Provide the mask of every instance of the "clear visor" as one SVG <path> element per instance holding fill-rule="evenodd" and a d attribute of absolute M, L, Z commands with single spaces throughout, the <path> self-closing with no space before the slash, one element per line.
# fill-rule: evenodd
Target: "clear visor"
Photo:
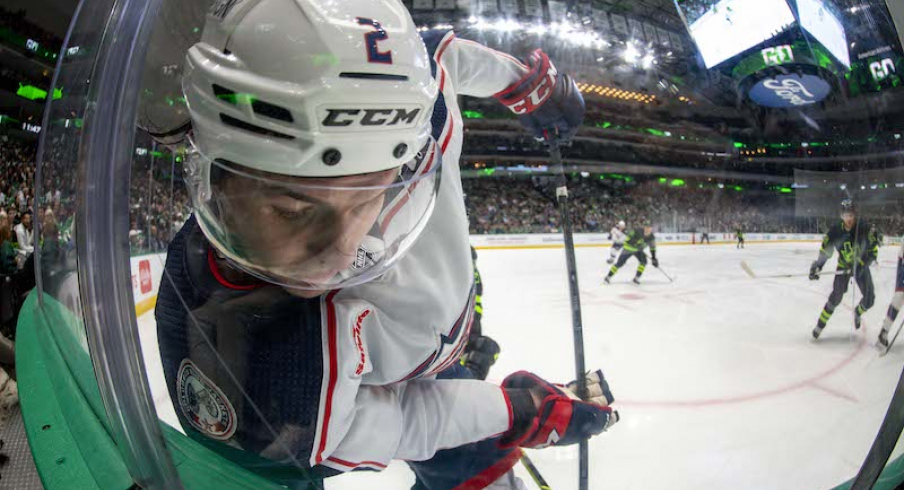
<path fill-rule="evenodd" d="M 187 181 L 197 220 L 208 240 L 233 266 L 261 279 L 287 288 L 311 291 L 338 289 L 363 283 L 378 277 L 392 267 L 411 246 L 424 227 L 434 207 L 440 180 L 441 154 L 432 137 L 412 160 L 401 166 L 378 172 L 330 178 L 295 177 L 255 170 L 239 163 L 210 159 L 196 151 L 187 159 Z"/>

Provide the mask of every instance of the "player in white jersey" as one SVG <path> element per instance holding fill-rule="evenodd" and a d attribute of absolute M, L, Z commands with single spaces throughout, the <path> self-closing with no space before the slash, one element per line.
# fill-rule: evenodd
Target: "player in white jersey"
<path fill-rule="evenodd" d="M 888 333 L 898 314 L 904 302 L 904 242 L 898 249 L 898 257 L 895 285 L 895 292 L 888 308 L 886 317 L 883 322 L 881 330 L 878 338 L 877 345 L 880 349 L 887 349 L 889 345 Z"/>
<path fill-rule="evenodd" d="M 625 232 L 626 224 L 624 221 L 619 221 L 610 231 L 610 238 L 613 243 L 610 249 L 610 255 L 606 262 L 609 264 L 613 264 L 615 260 L 623 248 L 627 236 Z"/>
<path fill-rule="evenodd" d="M 534 51 L 526 63 L 445 31 L 430 31 L 421 38 L 403 5 L 395 0 L 245 0 L 221 0 L 211 8 L 201 40 L 187 54 L 183 85 L 192 124 L 186 179 L 195 212 L 169 246 L 166 269 L 155 312 L 164 371 L 179 420 L 187 433 L 221 455 L 274 480 L 297 486 L 298 478 L 320 478 L 355 469 L 383 469 L 393 458 L 407 461 L 417 475 L 416 489 L 525 488 L 511 471 L 523 447 L 574 444 L 600 433 L 619 418 L 608 406 L 614 399 L 600 370 L 588 375 L 589 399 L 574 398 L 575 385 L 557 386 L 527 372 L 512 373 L 500 386 L 473 379 L 458 362 L 468 338 L 474 306 L 473 273 L 458 164 L 464 132 L 457 96 L 494 97 L 512 110 L 535 136 L 567 142 L 583 120 L 583 101 L 571 78 L 557 72 L 543 51 Z"/>

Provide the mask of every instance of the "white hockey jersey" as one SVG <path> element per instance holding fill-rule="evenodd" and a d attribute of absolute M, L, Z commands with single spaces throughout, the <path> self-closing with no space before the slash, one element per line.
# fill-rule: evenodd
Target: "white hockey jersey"
<path fill-rule="evenodd" d="M 615 226 L 610 231 L 611 239 L 614 243 L 619 244 L 623 244 L 625 241 L 627 236 L 622 230 Z"/>
<path fill-rule="evenodd" d="M 473 312 L 473 273 L 459 167 L 463 136 L 463 122 L 457 102 L 458 95 L 488 97 L 498 93 L 525 75 L 529 69 L 515 58 L 445 32 L 432 31 L 424 36 L 434 67 L 441 94 L 433 111 L 434 137 L 441 147 L 443 156 L 442 178 L 435 210 L 418 241 L 394 269 L 376 281 L 325 295 L 321 302 L 324 375 L 315 445 L 309 461 L 343 471 L 361 467 L 381 469 L 393 459 L 427 460 L 439 449 L 453 447 L 498 435 L 510 428 L 513 414 L 500 387 L 485 382 L 469 380 L 433 380 L 434 375 L 456 362 L 466 345 Z"/>

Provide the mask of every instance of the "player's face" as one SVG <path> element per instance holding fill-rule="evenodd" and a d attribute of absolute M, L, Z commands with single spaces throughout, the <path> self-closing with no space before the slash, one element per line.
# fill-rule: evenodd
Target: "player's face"
<path fill-rule="evenodd" d="M 653 229 L 651 226 L 645 226 L 643 229 L 645 235 L 649 235 L 652 233 Z"/>
<path fill-rule="evenodd" d="M 847 229 L 851 229 L 854 225 L 856 221 L 856 217 L 854 213 L 845 212 L 841 214 L 842 221 Z"/>
<path fill-rule="evenodd" d="M 381 172 L 329 179 L 302 178 L 268 175 L 268 184 L 264 185 L 239 177 L 228 178 L 220 184 L 219 189 L 230 209 L 223 214 L 230 232 L 236 235 L 236 242 L 242 244 L 242 252 L 246 257 L 283 277 L 315 284 L 324 283 L 349 267 L 356 259 L 359 246 L 376 221 L 383 207 L 385 190 L 379 187 L 391 184 L 398 174 L 397 168 Z M 289 289 L 290 293 L 305 297 L 319 296 L 323 291 Z M 331 190 L 330 186 L 339 188 L 362 187 L 362 190 L 353 192 Z M 271 185 L 274 181 L 285 185 Z"/>

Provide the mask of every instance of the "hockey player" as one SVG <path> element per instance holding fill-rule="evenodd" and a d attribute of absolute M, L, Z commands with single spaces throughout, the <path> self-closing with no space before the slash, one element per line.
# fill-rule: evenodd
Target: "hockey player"
<path fill-rule="evenodd" d="M 701 234 L 701 238 L 700 243 L 703 244 L 704 242 L 711 245 L 710 236 L 707 228 L 703 228 L 700 230 Z"/>
<path fill-rule="evenodd" d="M 862 294 L 862 298 L 855 310 L 855 328 L 860 329 L 863 314 L 872 306 L 875 300 L 874 286 L 869 267 L 878 257 L 878 241 L 874 229 L 864 220 L 858 218 L 856 208 L 852 200 L 844 199 L 841 204 L 840 211 L 841 221 L 830 228 L 824 237 L 818 258 L 810 267 L 809 276 L 810 280 L 818 280 L 820 271 L 836 249 L 839 253 L 837 268 L 840 273 L 834 279 L 833 289 L 812 333 L 813 339 L 818 339 L 837 306 L 847 290 L 850 279 L 854 278 Z"/>
<path fill-rule="evenodd" d="M 892 324 L 896 319 L 901 308 L 904 303 L 904 242 L 898 250 L 898 260 L 895 284 L 895 292 L 886 314 L 877 342 L 877 348 L 886 349 L 889 347 L 889 341 L 888 334 Z"/>
<path fill-rule="evenodd" d="M 465 366 L 473 375 L 476 379 L 485 380 L 488 375 L 490 367 L 495 364 L 501 351 L 498 343 L 488 336 L 483 336 L 482 322 L 483 307 L 482 303 L 483 285 L 477 265 L 477 253 L 473 246 L 471 248 L 474 272 L 474 281 L 475 295 L 473 320 L 468 341 L 461 359 L 461 365 Z"/>
<path fill-rule="evenodd" d="M 744 233 L 742 229 L 741 229 L 739 225 L 736 230 L 736 235 L 737 243 L 736 247 L 737 249 L 741 249 L 745 248 L 744 246 L 745 242 Z"/>
<path fill-rule="evenodd" d="M 623 248 L 626 237 L 624 232 L 626 225 L 624 221 L 619 221 L 617 225 L 610 230 L 610 238 L 613 243 L 610 249 L 610 255 L 606 262 L 609 264 L 613 264 L 617 256 Z"/>
<path fill-rule="evenodd" d="M 605 284 L 610 284 L 611 279 L 626 262 L 632 256 L 636 257 L 639 262 L 633 282 L 639 284 L 647 263 L 647 257 L 645 253 L 645 248 L 650 247 L 651 262 L 654 267 L 659 267 L 659 263 L 656 255 L 656 249 L 655 238 L 653 234 L 651 225 L 645 224 L 642 228 L 638 228 L 632 231 L 627 234 L 623 249 L 617 261 L 611 268 L 604 280 Z"/>
<path fill-rule="evenodd" d="M 497 97 L 537 136 L 568 141 L 583 119 L 583 100 L 569 76 L 557 72 L 544 52 L 534 51 L 526 64 L 446 31 L 432 31 L 421 37 L 402 3 L 395 0 L 220 0 L 210 9 L 201 39 L 187 54 L 182 83 L 192 124 L 185 178 L 195 211 L 171 243 L 155 313 L 164 374 L 180 423 L 190 437 L 235 463 L 288 486 L 357 469 L 383 469 L 393 458 L 409 461 L 421 489 L 481 488 L 524 489 L 511 470 L 524 447 L 574 444 L 600 433 L 617 420 L 608 386 L 600 371 L 588 375 L 588 399 L 574 399 L 576 385 L 557 386 L 527 372 L 512 374 L 499 386 L 471 379 L 459 362 L 472 322 L 475 295 L 458 164 L 463 135 L 458 96 Z"/>

